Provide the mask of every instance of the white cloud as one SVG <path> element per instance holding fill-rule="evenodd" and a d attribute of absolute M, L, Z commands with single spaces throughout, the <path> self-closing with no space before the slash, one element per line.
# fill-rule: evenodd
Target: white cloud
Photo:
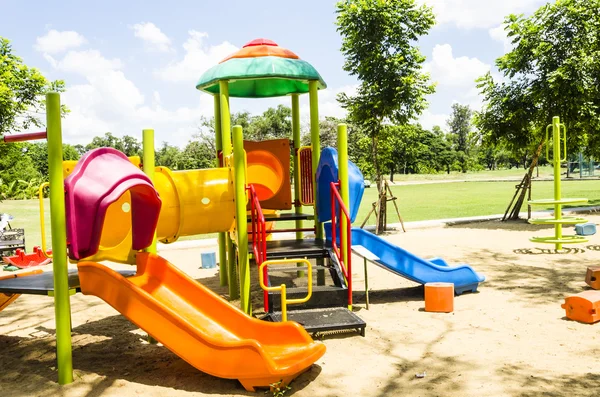
<path fill-rule="evenodd" d="M 206 44 L 207 33 L 191 30 L 188 32 L 189 37 L 183 45 L 185 52 L 184 58 L 178 61 L 169 63 L 166 67 L 156 71 L 156 75 L 163 80 L 170 82 L 176 82 L 195 83 L 205 71 L 216 64 L 228 55 L 236 51 L 238 48 L 226 41 L 214 46 Z"/>
<path fill-rule="evenodd" d="M 500 1 L 496 0 L 487 1 L 483 0 L 417 0 L 421 3 L 425 3 L 433 7 L 436 17 L 437 23 L 441 25 L 446 24 L 451 24 L 463 29 L 480 28 L 490 28 L 504 21 L 504 17 L 512 13 L 526 13 L 531 12 L 547 2 L 547 0 L 504 0 Z"/>
<path fill-rule="evenodd" d="M 511 39 L 507 36 L 505 29 L 506 25 L 501 23 L 499 26 L 492 28 L 488 29 L 489 36 L 495 41 L 502 43 L 504 52 L 507 53 L 513 50 L 514 46 Z"/>
<path fill-rule="evenodd" d="M 196 124 L 201 115 L 212 115 L 213 98 L 209 95 L 201 95 L 199 100 L 192 106 L 186 106 L 170 109 L 162 106 L 159 91 L 149 91 L 150 100 L 147 101 L 141 90 L 127 77 L 123 70 L 123 62 L 117 58 L 110 59 L 105 57 L 98 50 L 70 51 L 61 59 L 55 59 L 48 54 L 46 58 L 54 68 L 62 72 L 80 75 L 87 81 L 83 84 L 68 86 L 61 101 L 70 108 L 70 112 L 64 120 L 63 125 L 66 141 L 70 143 L 88 143 L 95 136 L 110 132 L 117 136 L 128 135 L 139 136 L 143 128 L 155 128 L 157 142 L 166 141 L 173 145 L 184 146 L 196 131 Z"/>
<path fill-rule="evenodd" d="M 62 60 L 58 61 L 48 54 L 45 54 L 45 58 L 50 62 L 53 67 L 64 72 L 69 72 L 78 74 L 84 76 L 96 76 L 105 73 L 109 71 L 121 69 L 123 65 L 120 59 L 116 58 L 112 59 L 106 59 L 98 50 L 86 50 L 84 51 L 69 51 Z"/>
<path fill-rule="evenodd" d="M 63 52 L 70 49 L 79 47 L 87 42 L 84 36 L 74 31 L 64 31 L 60 32 L 56 30 L 52 29 L 46 35 L 38 37 L 36 39 L 35 49 L 46 54 L 55 54 Z"/>
<path fill-rule="evenodd" d="M 142 40 L 147 49 L 162 52 L 167 52 L 171 50 L 171 41 L 157 26 L 150 22 L 140 23 L 131 26 L 134 32 L 134 36 Z"/>
<path fill-rule="evenodd" d="M 435 126 L 439 126 L 444 130 L 446 126 L 446 122 L 450 116 L 447 114 L 438 114 L 434 113 L 429 110 L 425 110 L 420 116 L 418 121 L 424 129 L 431 130 Z"/>
<path fill-rule="evenodd" d="M 491 70 L 491 66 L 481 61 L 477 58 L 472 58 L 464 56 L 454 58 L 452 46 L 446 43 L 442 45 L 436 45 L 433 50 L 431 61 L 424 65 L 424 70 L 431 73 L 432 80 L 438 82 L 439 86 L 447 86 L 459 89 L 468 90 L 474 87 L 476 79 Z"/>

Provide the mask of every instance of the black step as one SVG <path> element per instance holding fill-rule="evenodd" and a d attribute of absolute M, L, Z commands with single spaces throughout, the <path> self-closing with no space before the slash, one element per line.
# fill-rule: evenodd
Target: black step
<path fill-rule="evenodd" d="M 304 327 L 306 331 L 313 334 L 319 332 L 349 330 L 356 330 L 361 336 L 365 336 L 366 323 L 354 313 L 344 307 L 334 307 L 332 308 L 325 308 L 289 311 L 287 312 L 287 321 L 295 321 Z M 267 314 L 263 319 L 268 321 L 279 322 L 282 320 L 281 315 L 281 311 Z"/>
<path fill-rule="evenodd" d="M 277 240 L 267 241 L 267 259 L 303 258 L 323 258 L 328 257 L 328 253 L 323 241 L 318 239 L 305 239 L 301 240 Z M 252 253 L 252 243 L 249 243 L 249 249 Z"/>
<path fill-rule="evenodd" d="M 306 220 L 313 220 L 315 215 L 311 214 L 301 213 L 297 214 L 292 212 L 293 213 L 280 213 L 264 214 L 265 220 L 266 222 L 275 221 L 285 221 Z M 248 215 L 248 221 L 250 222 L 252 218 Z"/>
<path fill-rule="evenodd" d="M 348 302 L 348 289 L 330 285 L 313 285 L 311 298 L 306 303 L 292 305 L 288 305 L 288 312 L 300 310 L 320 308 L 328 308 L 342 306 L 347 306 Z M 281 310 L 281 293 L 278 291 L 269 293 L 269 312 L 276 312 Z M 287 288 L 286 293 L 287 300 L 296 299 L 301 299 L 307 296 L 307 288 L 303 287 L 297 287 L 293 288 Z"/>

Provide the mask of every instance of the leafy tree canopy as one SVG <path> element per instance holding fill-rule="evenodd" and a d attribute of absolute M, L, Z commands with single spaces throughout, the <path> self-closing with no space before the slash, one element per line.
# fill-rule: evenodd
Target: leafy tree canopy
<path fill-rule="evenodd" d="M 560 116 L 569 131 L 568 143 L 571 150 L 586 147 L 591 154 L 599 154 L 600 104 L 600 15 L 600 0 L 561 0 L 542 6 L 532 16 L 510 15 L 505 20 L 507 36 L 512 40 L 514 48 L 495 62 L 507 81 L 496 81 L 490 73 L 479 79 L 479 87 L 486 102 L 486 107 L 477 117 L 477 125 L 493 143 L 503 141 L 509 149 L 515 151 L 534 144 L 539 141 L 546 125 L 550 124 L 553 116 Z"/>
<path fill-rule="evenodd" d="M 60 80 L 49 82 L 37 69 L 26 66 L 21 59 L 13 53 L 9 40 L 0 36 L 0 135 L 22 131 L 34 126 L 41 128 L 44 124 L 44 96 L 48 91 L 64 92 L 64 82 Z M 63 107 L 63 112 L 67 111 L 66 107 Z"/>

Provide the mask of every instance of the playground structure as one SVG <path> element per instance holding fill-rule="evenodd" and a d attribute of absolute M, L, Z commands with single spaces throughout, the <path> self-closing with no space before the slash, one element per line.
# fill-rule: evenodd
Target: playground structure
<path fill-rule="evenodd" d="M 578 217 L 562 217 L 562 205 L 586 204 L 589 199 L 581 198 L 561 198 L 561 163 L 566 161 L 567 157 L 567 144 L 566 146 L 567 135 L 566 126 L 560 122 L 560 117 L 553 117 L 552 124 L 548 125 L 546 129 L 546 158 L 553 163 L 554 177 L 554 198 L 550 199 L 532 200 L 528 202 L 529 205 L 554 206 L 554 218 L 529 219 L 529 223 L 539 225 L 554 225 L 555 231 L 554 236 L 548 237 L 533 237 L 529 240 L 537 243 L 554 244 L 556 250 L 562 250 L 563 244 L 574 244 L 583 243 L 589 241 L 586 237 L 578 235 L 563 235 L 562 224 L 572 225 L 581 224 L 587 222 L 586 218 Z M 552 156 L 550 156 L 550 146 L 552 143 Z M 552 130 L 552 135 L 550 138 L 550 130 Z"/>
<path fill-rule="evenodd" d="M 48 138 L 53 272 L 0 281 L 0 293 L 53 295 L 55 303 L 58 379 L 61 384 L 73 382 L 72 371 L 70 294 L 76 292 L 98 296 L 176 354 L 200 370 L 221 378 L 238 379 L 248 391 L 282 381 L 287 384 L 325 354 L 325 346 L 312 340 L 307 332 L 354 329 L 364 335 L 366 324 L 352 312 L 352 244 L 358 242 L 378 266 L 419 283 L 452 282 L 456 293 L 475 290 L 485 278 L 466 265 L 451 267 L 440 258 L 427 261 L 358 228 L 352 228 L 363 195 L 364 183 L 360 170 L 348 160 L 346 125 L 338 126 L 338 150 L 319 147 L 318 90 L 327 86 L 312 66 L 268 39 L 253 40 L 204 74 L 196 87 L 214 96 L 217 168 L 176 172 L 154 164 L 154 130 L 143 130 L 143 155 L 141 161 L 106 147 L 87 152 L 77 163 L 62 161 L 62 141 L 59 94 L 47 94 L 47 134 L 13 135 L 7 141 Z M 228 286 L 230 300 L 240 299 L 241 311 L 157 255 L 156 241 L 171 243 L 182 236 L 218 232 L 220 283 Z M 287 139 L 245 143 L 241 126 L 230 126 L 229 97 L 258 98 L 291 95 L 293 151 Z M 299 94 L 309 93 L 311 147 L 300 147 Z M 266 322 L 253 317 L 250 298 L 252 282 L 262 288 Z M 135 271 L 116 271 L 98 261 L 107 260 L 135 265 Z M 295 239 L 267 241 L 267 233 L 295 232 Z M 293 229 L 269 229 L 268 222 L 294 222 Z M 294 183 L 293 197 L 289 174 L 290 156 L 293 160 Z M 48 255 L 43 233 L 41 254 Z M 256 277 L 251 277 L 250 260 L 255 264 Z M 77 265 L 77 270 L 67 268 L 69 260 Z"/>

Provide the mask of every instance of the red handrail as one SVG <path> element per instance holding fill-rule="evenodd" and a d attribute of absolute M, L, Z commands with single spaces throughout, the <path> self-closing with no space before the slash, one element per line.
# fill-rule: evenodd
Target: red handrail
<path fill-rule="evenodd" d="M 332 224 L 332 248 L 341 266 L 342 271 L 347 281 L 348 289 L 348 305 L 352 306 L 352 281 L 351 258 L 351 220 L 349 212 L 342 199 L 338 191 L 339 183 L 331 182 L 330 186 L 331 190 L 331 206 L 332 214 L 331 218 Z M 338 247 L 336 234 L 337 224 L 340 223 L 338 219 L 338 213 L 337 209 L 338 205 L 346 221 L 347 237 L 344 242 L 340 237 L 340 247 Z M 347 263 L 344 263 L 343 255 L 343 251 L 347 251 Z"/>
<path fill-rule="evenodd" d="M 46 130 L 41 132 L 30 133 L 16 134 L 8 135 L 4 135 L 3 139 L 5 143 L 10 143 L 27 141 L 45 139 L 47 138 L 47 134 Z"/>
<path fill-rule="evenodd" d="M 250 197 L 251 209 L 252 249 L 255 261 L 258 267 L 266 260 L 266 221 L 257 195 L 254 187 L 252 184 L 247 187 Z M 268 291 L 264 290 L 264 304 L 265 312 L 268 312 Z M 268 271 L 266 265 L 263 269 L 264 280 L 268 281 Z"/>

